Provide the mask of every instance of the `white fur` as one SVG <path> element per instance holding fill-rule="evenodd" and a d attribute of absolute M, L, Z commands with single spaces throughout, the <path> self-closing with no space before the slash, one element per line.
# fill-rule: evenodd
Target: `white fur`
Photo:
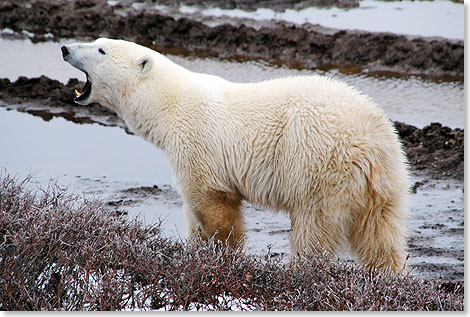
<path fill-rule="evenodd" d="M 292 77 L 248 84 L 233 83 L 215 76 L 191 72 L 175 64 L 159 53 L 133 43 L 117 40 L 99 39 L 90 44 L 75 44 L 68 46 L 70 56 L 67 61 L 88 73 L 92 83 L 92 94 L 84 103 L 97 102 L 117 112 L 132 131 L 164 150 L 174 174 L 177 187 L 182 195 L 190 229 L 200 231 L 203 237 L 208 238 L 215 234 L 217 239 L 223 240 L 232 237 L 231 243 L 243 238 L 243 221 L 240 209 L 241 200 L 287 212 L 292 220 L 291 244 L 293 253 L 309 252 L 324 248 L 333 253 L 344 243 L 349 244 L 353 252 L 364 265 L 397 271 L 402 268 L 405 257 L 408 175 L 405 158 L 395 131 L 391 123 L 373 101 L 346 84 L 321 76 Z M 98 48 L 104 48 L 106 55 L 99 54 Z M 144 70 L 140 61 L 147 59 Z"/>

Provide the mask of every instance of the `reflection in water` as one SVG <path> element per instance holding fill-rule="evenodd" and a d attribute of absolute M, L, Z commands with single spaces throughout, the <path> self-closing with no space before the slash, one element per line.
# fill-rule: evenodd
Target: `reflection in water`
<path fill-rule="evenodd" d="M 8 111 L 4 108 L 0 108 L 0 135 L 5 136 L 0 138 L 0 147 L 2 151 L 0 158 L 0 167 L 7 167 L 8 173 L 24 176 L 29 172 L 43 185 L 47 185 L 50 178 L 59 180 L 62 185 L 72 184 L 80 178 L 84 177 L 100 179 L 104 177 L 109 181 L 115 180 L 126 183 L 143 185 L 144 184 L 172 184 L 172 177 L 164 153 L 153 145 L 136 136 L 127 134 L 123 129 L 115 127 L 104 127 L 97 124 L 78 125 L 62 118 L 54 118 L 47 122 L 39 118 L 15 111 Z"/>
<path fill-rule="evenodd" d="M 398 34 L 425 36 L 438 36 L 453 39 L 464 39 L 464 4 L 450 1 L 389 1 L 361 0 L 359 8 L 344 9 L 335 7 L 329 8 L 320 8 L 312 7 L 300 10 L 288 9 L 283 12 L 276 12 L 272 10 L 262 8 L 252 12 L 239 10 L 225 10 L 217 8 L 205 8 L 199 12 L 204 16 L 243 18 L 262 20 L 281 20 L 298 24 L 309 23 L 337 29 L 362 30 L 373 32 L 390 32 Z M 184 6 L 180 10 L 181 12 L 196 13 L 200 11 L 190 7 Z"/>

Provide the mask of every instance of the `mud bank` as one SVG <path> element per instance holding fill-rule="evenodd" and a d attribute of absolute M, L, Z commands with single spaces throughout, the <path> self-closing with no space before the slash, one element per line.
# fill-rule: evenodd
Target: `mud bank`
<path fill-rule="evenodd" d="M 224 9 L 240 9 L 248 11 L 253 11 L 259 8 L 269 8 L 276 11 L 283 11 L 286 9 L 295 9 L 297 10 L 313 6 L 323 8 L 328 7 L 351 8 L 359 6 L 359 0 L 284 0 L 280 1 L 264 0 L 233 0 L 229 1 L 223 0 L 212 0 L 208 1 L 198 0 L 180 0 L 176 1 L 172 0 L 159 0 L 158 3 L 171 6 L 183 4 L 191 6 L 210 7 L 216 7 Z"/>
<path fill-rule="evenodd" d="M 78 0 L 69 2 L 37 0 L 22 2 L 7 0 L 0 3 L 0 29 L 8 28 L 20 34 L 25 31 L 35 41 L 65 38 L 85 38 L 89 39 L 102 36 L 131 40 L 155 48 L 160 51 L 241 59 L 261 59 L 278 64 L 285 64 L 291 67 L 328 69 L 337 68 L 345 72 L 377 74 L 408 75 L 413 74 L 441 80 L 463 80 L 464 72 L 464 43 L 460 40 L 448 40 L 441 38 L 424 38 L 404 36 L 387 33 L 336 30 L 308 24 L 299 25 L 283 22 L 268 23 L 257 28 L 241 24 L 224 24 L 212 27 L 200 22 L 185 18 L 176 19 L 157 10 L 139 9 L 124 1 L 110 5 L 106 0 Z"/>
<path fill-rule="evenodd" d="M 66 85 L 58 81 L 43 76 L 38 78 L 29 78 L 21 77 L 13 83 L 8 79 L 0 79 L 0 106 L 15 108 L 41 117 L 45 120 L 49 120 L 53 117 L 61 117 L 77 123 L 97 123 L 108 126 L 120 126 L 130 133 L 122 120 L 118 118 L 116 114 L 97 104 L 92 104 L 86 107 L 78 107 L 74 105 L 74 89 L 81 90 L 84 83 L 72 78 Z M 405 151 L 412 167 L 416 173 L 424 173 L 434 178 L 452 178 L 463 181 L 464 175 L 464 130 L 459 128 L 453 129 L 443 126 L 439 123 L 432 123 L 422 129 L 400 122 L 394 123 L 403 142 Z"/>

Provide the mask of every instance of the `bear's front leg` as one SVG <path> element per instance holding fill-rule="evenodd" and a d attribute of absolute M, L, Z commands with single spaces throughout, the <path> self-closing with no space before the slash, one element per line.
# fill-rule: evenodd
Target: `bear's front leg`
<path fill-rule="evenodd" d="M 192 193 L 185 198 L 184 209 L 186 215 L 189 231 L 189 236 L 193 237 L 199 232 L 202 238 L 206 241 L 214 236 L 215 241 L 219 241 L 232 247 L 238 247 L 243 245 L 244 239 L 244 227 L 243 218 L 241 210 L 241 199 L 232 195 L 223 192 L 214 191 L 207 193 Z"/>

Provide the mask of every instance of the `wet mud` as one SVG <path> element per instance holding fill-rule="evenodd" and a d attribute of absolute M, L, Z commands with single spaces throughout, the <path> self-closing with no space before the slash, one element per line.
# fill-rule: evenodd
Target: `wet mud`
<path fill-rule="evenodd" d="M 208 1 L 200 0 L 180 0 L 176 1 L 172 0 L 159 0 L 158 3 L 170 6 L 178 6 L 182 4 L 191 6 L 208 7 L 215 7 L 223 9 L 239 9 L 247 11 L 254 11 L 259 8 L 269 8 L 276 11 L 283 11 L 286 9 L 294 9 L 298 10 L 310 7 L 314 7 L 327 8 L 331 7 L 346 8 L 354 8 L 359 6 L 359 0 L 280 0 L 276 1 L 268 0 L 233 0 L 229 1 L 223 0 L 212 0 Z"/>
<path fill-rule="evenodd" d="M 122 120 L 113 112 L 97 104 L 92 104 L 85 107 L 77 107 L 73 102 L 75 89 L 81 90 L 85 83 L 72 79 L 65 85 L 56 80 L 42 76 L 38 78 L 29 78 L 21 77 L 12 83 L 9 79 L 0 79 L 0 102 L 5 106 L 39 116 L 47 121 L 56 116 L 78 123 L 97 123 L 108 126 L 120 126 L 130 133 Z M 443 126 L 439 123 L 432 123 L 422 129 L 400 122 L 395 122 L 395 126 L 402 141 L 411 166 L 416 173 L 425 174 L 434 178 L 452 178 L 463 181 L 464 175 L 464 130 L 457 128 L 453 129 Z"/>
<path fill-rule="evenodd" d="M 118 1 L 112 6 L 105 0 L 46 1 L 42 0 L 23 1 L 3 0 L 0 4 L 0 29 L 7 28 L 19 34 L 26 32 L 33 41 L 56 40 L 63 38 L 83 38 L 90 39 L 102 36 L 127 39 L 166 52 L 212 56 L 221 58 L 258 59 L 299 68 L 341 69 L 347 72 L 362 72 L 370 74 L 411 75 L 418 75 L 439 80 L 464 80 L 464 44 L 462 40 L 451 40 L 440 38 L 426 38 L 397 35 L 390 33 L 377 33 L 329 29 L 316 25 L 307 24 L 299 25 L 283 22 L 263 23 L 257 28 L 243 24 L 226 23 L 212 27 L 204 23 L 187 18 L 174 18 L 148 6 L 139 9 L 131 5 L 130 1 Z M 233 1 L 234 5 L 250 1 Z"/>
<path fill-rule="evenodd" d="M 426 126 L 422 129 L 400 122 L 395 122 L 395 126 L 403 143 L 406 154 L 411 165 L 416 172 L 427 172 L 434 178 L 449 177 L 464 181 L 464 130 L 457 128 L 453 129 L 443 126 L 439 123 L 432 123 Z"/>

